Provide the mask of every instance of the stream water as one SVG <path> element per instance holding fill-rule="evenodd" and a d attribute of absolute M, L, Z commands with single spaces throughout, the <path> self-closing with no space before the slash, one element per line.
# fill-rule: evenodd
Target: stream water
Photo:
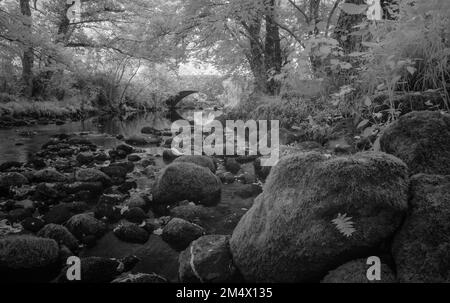
<path fill-rule="evenodd" d="M 69 122 L 63 125 L 37 125 L 26 127 L 18 127 L 11 129 L 0 129 L 0 164 L 6 161 L 14 161 L 27 162 L 52 136 L 65 133 L 70 134 L 76 133 L 81 134 L 102 149 L 106 150 L 124 143 L 115 137 L 119 135 L 126 137 L 140 134 L 143 127 L 151 127 L 161 130 L 170 129 L 173 121 L 181 119 L 192 121 L 194 117 L 194 110 L 184 110 L 168 114 L 158 113 L 143 114 L 127 119 L 115 117 L 94 117 L 83 121 Z M 111 224 L 109 231 L 92 247 L 85 247 L 79 252 L 80 257 L 122 258 L 131 255 L 138 256 L 141 260 L 135 267 L 132 272 L 137 273 L 157 273 L 172 282 L 178 282 L 179 252 L 171 248 L 158 234 L 151 234 L 149 240 L 144 244 L 129 243 L 118 239 L 111 230 L 116 226 Z M 216 206 L 207 208 L 201 219 L 201 224 L 208 234 L 230 235 L 241 218 L 253 204 L 256 193 L 251 196 L 247 195 L 249 184 L 244 184 L 237 181 L 222 184 L 220 203 Z M 130 175 L 136 181 L 138 190 L 147 190 L 151 182 L 145 170 L 138 166 Z M 219 116 L 221 112 L 210 110 L 203 110 L 204 120 Z M 254 175 L 253 163 L 242 164 L 242 172 L 247 171 Z M 149 147 L 159 151 L 145 149 L 145 153 L 153 155 L 162 153 L 163 147 Z M 158 169 L 163 167 L 168 163 L 162 163 L 162 158 L 156 157 L 154 166 Z"/>
<path fill-rule="evenodd" d="M 90 140 L 101 148 L 106 149 L 113 148 L 122 142 L 116 139 L 117 134 L 126 137 L 140 134 L 143 127 L 148 126 L 161 130 L 170 129 L 172 121 L 180 119 L 192 120 L 194 110 L 179 110 L 179 111 L 168 113 L 149 113 L 136 115 L 127 119 L 116 117 L 110 117 L 106 116 L 90 118 L 86 120 L 73 122 L 69 121 L 63 125 L 47 124 L 49 125 L 37 125 L 21 127 L 16 127 L 12 129 L 0 129 L 0 163 L 8 161 L 13 161 L 26 162 L 32 155 L 40 150 L 43 144 L 47 142 L 51 136 L 62 134 L 83 133 Z M 207 117 L 214 110 L 203 110 L 203 115 Z"/>

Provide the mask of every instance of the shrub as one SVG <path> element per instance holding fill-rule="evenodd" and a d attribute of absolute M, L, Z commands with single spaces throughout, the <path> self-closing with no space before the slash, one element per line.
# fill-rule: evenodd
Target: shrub
<path fill-rule="evenodd" d="M 226 115 L 226 119 L 230 119 L 234 120 L 241 119 L 246 120 L 250 119 L 257 120 L 280 120 L 280 127 L 289 128 L 300 125 L 312 119 L 322 125 L 324 124 L 335 114 L 330 103 L 321 98 L 312 99 L 308 98 L 304 99 L 294 94 L 281 96 L 254 95 L 246 100 L 241 102 L 236 108 L 232 110 Z"/>
<path fill-rule="evenodd" d="M 441 90 L 449 110 L 449 95 L 446 83 L 450 80 L 449 52 L 450 46 L 450 32 L 446 29 L 450 28 L 450 3 L 445 0 L 405 0 L 400 2 L 398 12 L 394 13 L 394 19 L 376 23 L 364 22 L 360 27 L 359 34 L 370 37 L 369 41 L 363 42 L 366 51 L 350 54 L 348 60 L 356 60 L 361 63 L 358 69 L 359 75 L 352 84 L 353 91 L 350 95 L 350 102 L 356 101 L 360 111 L 372 107 L 371 96 L 382 94 L 389 96 L 390 106 L 389 113 L 393 121 L 401 114 L 396 106 L 394 98 L 396 91 L 418 91 Z"/>

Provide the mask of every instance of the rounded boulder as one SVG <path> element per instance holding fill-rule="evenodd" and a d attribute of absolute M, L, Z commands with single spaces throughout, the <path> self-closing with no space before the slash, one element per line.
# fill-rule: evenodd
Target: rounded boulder
<path fill-rule="evenodd" d="M 180 266 L 179 271 L 180 281 L 183 283 L 221 283 L 232 282 L 236 275 L 236 269 L 234 265 L 229 247 L 229 236 L 219 235 L 207 235 L 209 236 L 204 236 L 192 242 L 188 248 L 180 254 L 179 260 Z"/>
<path fill-rule="evenodd" d="M 219 204 L 221 193 L 221 180 L 213 174 L 210 170 L 192 163 L 180 163 L 174 163 L 165 168 L 160 174 L 156 183 L 153 194 L 154 201 L 158 204 L 170 205 L 182 201 L 187 200 L 208 206 Z"/>
<path fill-rule="evenodd" d="M 26 282 L 30 281 L 43 282 L 51 278 L 53 273 L 57 275 L 58 266 L 59 249 L 58 244 L 53 240 L 24 235 L 19 236 L 11 236 L 0 239 L 0 273 L 0 281 L 15 281 Z"/>
<path fill-rule="evenodd" d="M 392 247 L 392 252 L 397 268 L 397 274 L 400 282 L 405 283 L 450 283 L 450 176 L 428 175 L 420 174 L 412 177 L 411 182 L 411 190 L 410 209 L 406 219 L 401 229 L 395 236 Z"/>
<path fill-rule="evenodd" d="M 416 174 L 421 173 L 446 175 L 450 175 L 450 115 L 439 112 L 424 111 L 422 112 L 413 112 L 401 117 L 385 131 L 380 140 L 380 146 L 382 151 L 394 155 L 404 161 L 409 167 L 411 174 Z"/>
<path fill-rule="evenodd" d="M 390 238 L 400 225 L 407 208 L 408 184 L 408 173 L 406 165 L 399 159 L 383 153 L 362 153 L 351 156 L 333 157 L 314 152 L 294 155 L 282 159 L 272 170 L 262 194 L 256 198 L 254 205 L 243 217 L 234 231 L 230 243 L 235 264 L 248 282 L 316 282 L 325 276 L 327 272 L 346 262 L 362 257 L 376 250 Z"/>
<path fill-rule="evenodd" d="M 379 274 L 379 280 L 368 280 L 367 273 L 370 267 L 367 263 L 367 259 L 359 259 L 347 263 L 330 272 L 322 281 L 322 283 L 359 283 L 357 284 L 366 283 L 396 283 L 397 281 L 393 272 L 386 264 L 382 263 L 380 264 L 381 266 Z"/>

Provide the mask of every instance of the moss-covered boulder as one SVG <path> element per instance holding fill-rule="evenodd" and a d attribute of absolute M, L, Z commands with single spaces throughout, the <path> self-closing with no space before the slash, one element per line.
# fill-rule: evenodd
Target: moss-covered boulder
<path fill-rule="evenodd" d="M 43 220 L 48 224 L 52 223 L 57 224 L 62 224 L 64 223 L 77 213 L 75 213 L 71 204 L 66 203 L 62 203 L 55 206 L 51 207 L 49 211 L 43 216 Z"/>
<path fill-rule="evenodd" d="M 61 225 L 55 224 L 46 224 L 37 234 L 38 237 L 47 238 L 55 240 L 58 244 L 63 245 L 70 249 L 72 252 L 76 252 L 78 249 L 78 240 L 74 236 L 68 229 Z"/>
<path fill-rule="evenodd" d="M 187 248 L 191 242 L 195 240 L 204 235 L 204 229 L 198 225 L 179 218 L 174 218 L 168 222 L 168 223 L 163 229 L 162 236 L 161 234 L 162 239 L 175 249 L 181 251 Z"/>
<path fill-rule="evenodd" d="M 214 161 L 211 157 L 205 156 L 195 155 L 191 156 L 187 155 L 189 156 L 182 156 L 174 160 L 176 161 L 173 162 L 184 162 L 191 163 L 210 169 L 212 173 L 216 173 L 216 165 Z"/>
<path fill-rule="evenodd" d="M 128 172 L 126 168 L 122 166 L 118 165 L 110 165 L 108 166 L 100 168 L 102 169 L 100 170 L 112 179 L 125 179 Z"/>
<path fill-rule="evenodd" d="M 199 221 L 213 217 L 213 212 L 210 208 L 202 206 L 203 205 L 196 205 L 192 203 L 188 203 L 190 204 L 177 206 L 170 210 L 170 214 L 172 217 L 179 218 L 183 219 L 190 222 L 194 222 Z"/>
<path fill-rule="evenodd" d="M 11 236 L 0 239 L 0 281 L 6 281 L 10 282 L 15 281 L 28 281 L 45 282 L 55 277 L 58 271 L 59 251 L 58 245 L 55 240 L 42 238 L 31 236 L 22 235 L 18 236 Z"/>
<path fill-rule="evenodd" d="M 237 162 L 235 158 L 225 158 L 224 164 L 225 168 L 227 171 L 232 173 L 233 174 L 237 174 L 241 169 L 241 165 Z"/>
<path fill-rule="evenodd" d="M 349 262 L 341 266 L 334 270 L 330 271 L 326 277 L 322 281 L 322 283 L 397 283 L 395 275 L 391 269 L 385 263 L 381 263 L 380 280 L 376 280 L 372 281 L 367 278 L 367 272 L 371 265 L 367 265 L 367 258 L 365 259 L 360 259 Z"/>
<path fill-rule="evenodd" d="M 93 236 L 97 238 L 101 237 L 106 231 L 106 225 L 92 216 L 88 214 L 80 214 L 72 217 L 67 221 L 65 225 L 68 230 L 76 237 L 80 240 L 87 236 Z"/>
<path fill-rule="evenodd" d="M 147 207 L 147 203 L 145 199 L 140 194 L 136 193 L 132 193 L 130 196 L 130 198 L 124 204 L 130 208 L 133 208 L 138 207 L 136 208 L 146 209 Z"/>
<path fill-rule="evenodd" d="M 63 174 L 54 169 L 48 168 L 49 169 L 45 169 L 37 171 L 33 174 L 33 181 L 39 183 L 41 182 L 46 183 L 50 183 L 63 182 L 67 181 L 67 177 Z"/>
<path fill-rule="evenodd" d="M 130 224 L 126 223 L 128 224 L 122 224 L 115 228 L 113 232 L 119 239 L 125 242 L 134 243 L 139 243 L 143 244 L 147 242 L 149 238 L 149 235 L 145 229 L 138 226 L 138 225 L 134 224 Z"/>
<path fill-rule="evenodd" d="M 321 144 L 311 141 L 304 141 L 306 142 L 297 143 L 292 146 L 288 146 L 284 145 L 280 146 L 280 158 L 300 153 L 311 152 L 313 151 L 318 152 L 322 152 L 323 148 Z M 262 166 L 262 158 L 257 158 L 254 162 L 254 170 L 257 177 L 262 180 L 266 180 L 271 171 L 272 167 L 270 166 Z"/>
<path fill-rule="evenodd" d="M 246 280 L 253 282 L 295 282 L 318 281 L 325 276 L 328 271 L 340 265 L 372 252 L 390 238 L 400 225 L 407 209 L 408 173 L 406 165 L 399 159 L 383 153 L 362 153 L 346 157 L 332 157 L 313 152 L 293 155 L 282 159 L 272 170 L 262 194 L 257 197 L 253 206 L 243 217 L 234 231 L 230 243 L 234 261 Z"/>
<path fill-rule="evenodd" d="M 87 165 L 91 164 L 95 159 L 94 154 L 91 152 L 80 152 L 76 157 L 76 159 L 78 163 L 80 166 Z"/>
<path fill-rule="evenodd" d="M 75 175 L 76 181 L 83 182 L 101 182 L 104 187 L 110 186 L 112 182 L 110 177 L 101 171 L 93 168 L 89 168 L 87 169 L 81 169 L 77 171 L 76 171 Z"/>
<path fill-rule="evenodd" d="M 183 283 L 216 283 L 235 282 L 237 271 L 233 263 L 231 253 L 229 247 L 229 236 L 219 235 L 207 235 L 209 236 L 204 236 L 192 242 L 189 247 L 180 254 L 179 260 L 180 266 L 179 271 L 180 281 Z"/>
<path fill-rule="evenodd" d="M 4 196 L 8 196 L 10 193 L 10 189 L 13 187 L 20 187 L 29 183 L 28 179 L 23 175 L 19 173 L 13 172 L 10 173 L 0 173 L 0 197 Z"/>
<path fill-rule="evenodd" d="M 94 215 L 96 219 L 107 221 L 111 223 L 114 223 L 120 220 L 122 216 L 121 211 L 121 207 L 114 203 L 110 203 L 103 201 L 99 201 L 93 210 L 94 211 Z"/>
<path fill-rule="evenodd" d="M 173 152 L 171 149 L 166 149 L 165 151 L 164 149 L 162 156 L 164 161 L 169 163 L 173 161 L 174 160 L 179 157 L 179 156 L 174 153 Z"/>
<path fill-rule="evenodd" d="M 163 204 L 167 205 L 186 200 L 209 206 L 215 205 L 220 201 L 221 191 L 221 180 L 213 174 L 210 170 L 192 163 L 182 163 L 174 163 L 166 167 L 160 174 L 156 182 L 155 188 L 153 190 L 153 201 L 158 204 Z"/>
<path fill-rule="evenodd" d="M 416 174 L 420 173 L 445 175 L 450 174 L 450 115 L 439 112 L 434 112 L 424 111 L 422 112 L 413 112 L 403 116 L 386 130 L 380 140 L 380 144 L 381 150 L 387 153 L 392 154 L 404 161 L 409 167 L 411 174 Z"/>
<path fill-rule="evenodd" d="M 29 217 L 20 222 L 20 223 L 24 229 L 25 230 L 34 233 L 38 232 L 41 229 L 45 226 L 45 222 L 39 218 Z"/>
<path fill-rule="evenodd" d="M 143 209 L 136 207 L 134 208 L 129 208 L 123 211 L 122 210 L 123 216 L 127 221 L 134 223 L 139 224 L 140 224 L 145 220 L 149 217 L 148 216 L 144 211 Z"/>
<path fill-rule="evenodd" d="M 1 164 L 0 165 L 0 172 L 4 172 L 12 168 L 19 168 L 23 166 L 23 163 L 15 161 L 8 161 Z"/>
<path fill-rule="evenodd" d="M 411 184 L 411 191 L 410 210 L 403 226 L 399 232 L 395 237 L 392 248 L 392 252 L 397 268 L 397 272 L 400 282 L 417 283 L 450 283 L 450 176 L 426 175 L 420 174 L 412 177 Z"/>

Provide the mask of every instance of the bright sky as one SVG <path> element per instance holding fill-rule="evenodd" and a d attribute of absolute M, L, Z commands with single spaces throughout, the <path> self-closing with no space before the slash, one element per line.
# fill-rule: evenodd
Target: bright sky
<path fill-rule="evenodd" d="M 181 64 L 179 69 L 179 73 L 181 76 L 190 75 L 220 75 L 220 72 L 215 69 L 212 65 L 208 64 L 201 63 L 196 61 L 192 61 L 184 64 Z"/>

